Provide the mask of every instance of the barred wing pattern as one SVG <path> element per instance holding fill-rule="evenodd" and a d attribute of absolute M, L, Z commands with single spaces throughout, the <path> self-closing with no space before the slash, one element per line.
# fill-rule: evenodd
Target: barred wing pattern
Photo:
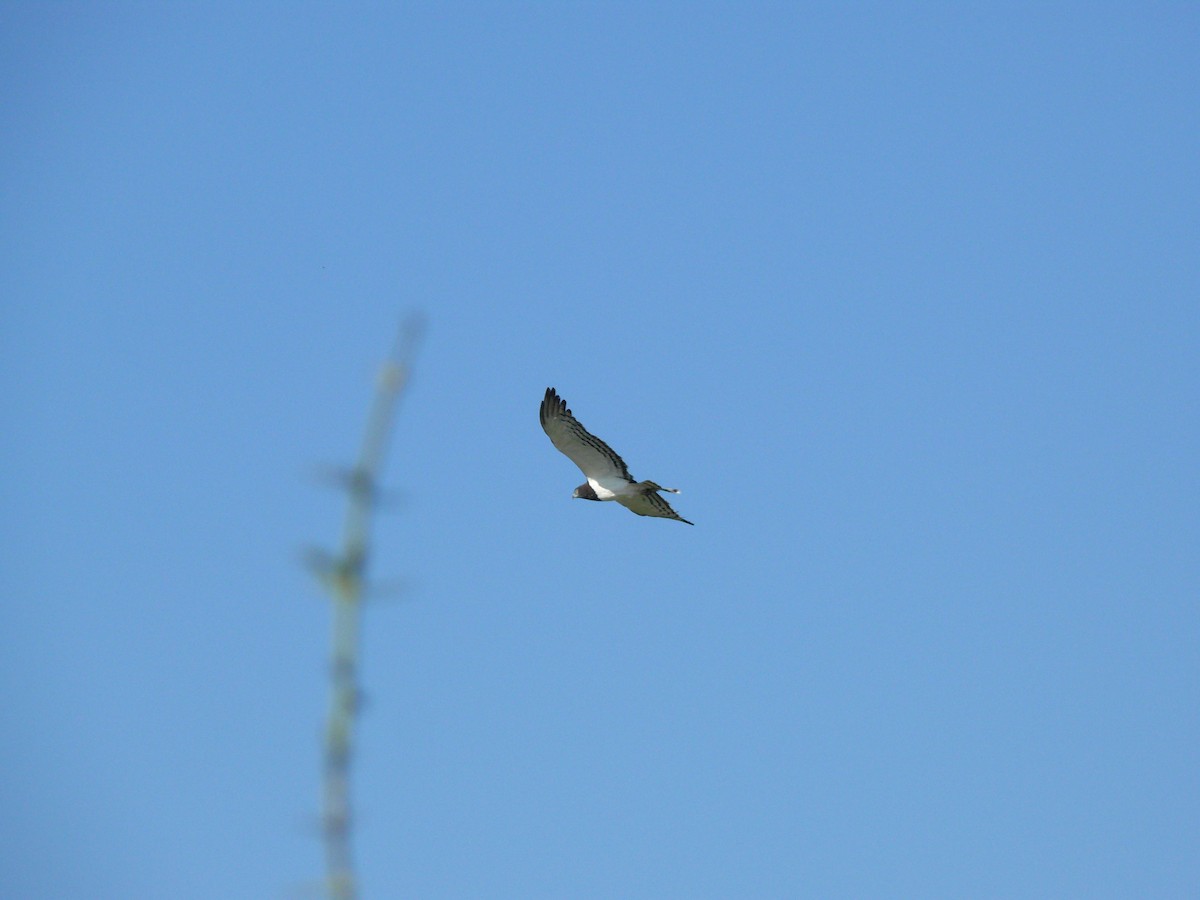
<path fill-rule="evenodd" d="M 653 489 L 645 492 L 628 496 L 620 496 L 616 498 L 619 503 L 638 515 L 675 519 L 690 525 L 695 524 L 678 515 L 666 500 Z"/>
<path fill-rule="evenodd" d="M 556 448 L 574 462 L 588 479 L 600 481 L 619 478 L 627 483 L 634 483 L 622 458 L 604 442 L 590 433 L 572 414 L 565 401 L 557 395 L 553 388 L 548 388 L 539 411 L 542 426 Z"/>

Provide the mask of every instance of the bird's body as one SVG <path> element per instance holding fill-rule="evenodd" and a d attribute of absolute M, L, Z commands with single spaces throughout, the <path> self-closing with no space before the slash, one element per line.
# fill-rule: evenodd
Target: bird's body
<path fill-rule="evenodd" d="M 677 489 L 664 488 L 651 481 L 637 482 L 632 478 L 624 461 L 607 444 L 587 431 L 574 417 L 563 399 L 559 397 L 553 388 L 547 388 L 539 413 L 540 422 L 556 448 L 570 459 L 581 469 L 587 480 L 575 490 L 573 497 L 599 501 L 616 501 L 638 515 L 673 519 L 689 524 L 693 523 L 679 516 L 658 492 L 680 493 Z"/>
<path fill-rule="evenodd" d="M 620 481 L 616 479 L 602 479 L 588 478 L 587 483 L 595 495 L 595 499 L 602 501 L 615 500 L 628 489 L 628 482 Z"/>

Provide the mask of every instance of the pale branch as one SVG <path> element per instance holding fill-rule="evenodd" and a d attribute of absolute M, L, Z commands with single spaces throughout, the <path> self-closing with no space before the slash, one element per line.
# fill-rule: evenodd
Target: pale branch
<path fill-rule="evenodd" d="M 382 494 L 379 481 L 399 399 L 407 384 L 411 361 L 423 330 L 423 321 L 415 315 L 402 324 L 393 350 L 381 370 L 356 466 L 340 473 L 338 484 L 348 493 L 340 554 L 313 552 L 314 570 L 333 598 L 330 702 L 325 730 L 322 812 L 321 819 L 326 861 L 326 883 L 328 895 L 336 900 L 354 900 L 358 891 L 352 851 L 353 821 L 351 795 L 351 769 L 355 747 L 355 734 L 362 693 L 359 681 L 362 608 L 367 594 L 367 570 L 370 547 L 370 528 Z"/>

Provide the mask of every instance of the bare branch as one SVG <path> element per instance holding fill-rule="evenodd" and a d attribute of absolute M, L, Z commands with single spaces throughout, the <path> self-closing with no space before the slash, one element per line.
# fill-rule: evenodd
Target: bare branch
<path fill-rule="evenodd" d="M 361 615 L 368 592 L 367 574 L 370 546 L 370 528 L 382 494 L 379 481 L 398 402 L 408 382 L 411 360 L 424 329 L 423 319 L 413 315 L 401 325 L 393 351 L 381 369 L 357 464 L 338 472 L 337 482 L 348 494 L 341 549 L 337 555 L 311 551 L 306 555 L 314 572 L 333 597 L 330 703 L 325 730 L 322 813 L 321 818 L 326 860 L 327 895 L 335 900 L 353 900 L 358 893 L 352 850 L 353 818 L 350 785 L 358 713 L 361 709 L 363 693 L 359 683 Z"/>

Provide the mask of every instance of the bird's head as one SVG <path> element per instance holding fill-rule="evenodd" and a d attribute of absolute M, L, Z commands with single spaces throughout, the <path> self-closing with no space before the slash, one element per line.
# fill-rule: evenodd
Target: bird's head
<path fill-rule="evenodd" d="M 573 493 L 573 498 L 592 500 L 600 500 L 590 484 L 584 483 L 575 489 Z"/>

